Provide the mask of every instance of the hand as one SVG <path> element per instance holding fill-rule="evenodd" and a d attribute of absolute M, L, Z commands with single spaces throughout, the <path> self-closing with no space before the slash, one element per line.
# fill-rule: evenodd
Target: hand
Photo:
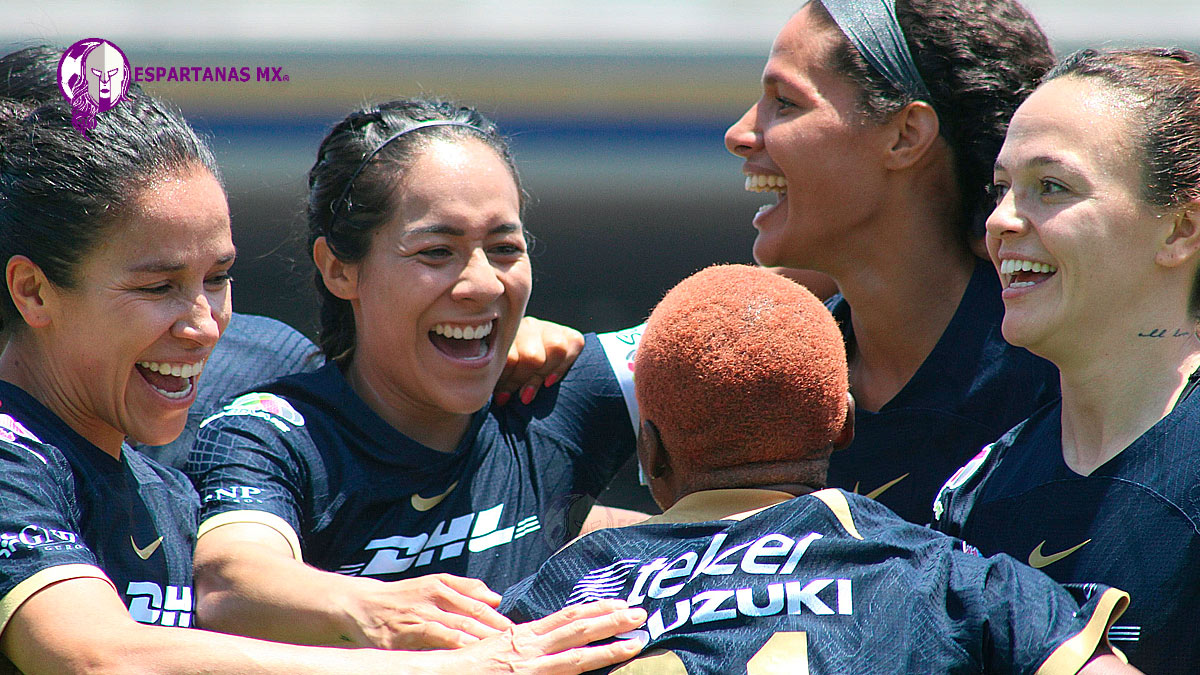
<path fill-rule="evenodd" d="M 634 639 L 621 640 L 605 645 L 589 647 L 584 645 L 636 629 L 646 621 L 646 612 L 640 608 L 630 608 L 622 601 L 606 600 L 566 608 L 540 620 L 515 626 L 501 635 L 478 642 L 462 650 L 445 653 L 455 663 L 461 664 L 456 672 L 484 675 L 492 673 L 517 673 L 531 675 L 574 675 L 628 660 L 641 651 L 644 644 Z"/>
<path fill-rule="evenodd" d="M 497 385 L 495 401 L 499 405 L 506 405 L 513 393 L 519 391 L 519 399 L 526 405 L 532 402 L 539 387 L 552 385 L 561 380 L 583 349 L 584 337 L 580 332 L 568 327 L 527 316 L 521 322 L 512 346 L 509 351 L 505 368 Z"/>
<path fill-rule="evenodd" d="M 497 635 L 513 626 L 512 622 L 494 610 L 502 598 L 480 581 L 447 574 L 433 574 L 416 578 L 392 582 L 364 579 L 371 588 L 358 599 L 352 615 L 359 631 L 357 635 L 344 635 L 343 639 L 354 646 L 409 650 L 458 648 L 477 642 L 481 639 Z"/>

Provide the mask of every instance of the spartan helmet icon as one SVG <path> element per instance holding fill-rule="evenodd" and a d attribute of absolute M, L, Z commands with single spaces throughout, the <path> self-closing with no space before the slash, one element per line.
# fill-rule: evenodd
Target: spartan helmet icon
<path fill-rule="evenodd" d="M 125 85 L 129 75 L 124 56 L 108 42 L 101 42 L 88 53 L 82 70 L 87 83 L 88 96 L 103 109 L 111 109 L 125 92 Z"/>

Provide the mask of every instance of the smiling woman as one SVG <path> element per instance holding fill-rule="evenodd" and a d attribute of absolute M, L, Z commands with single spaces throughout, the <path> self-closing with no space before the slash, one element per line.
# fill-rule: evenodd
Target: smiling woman
<path fill-rule="evenodd" d="M 472 109 L 427 100 L 404 100 L 356 111 L 333 127 L 321 145 L 309 177 L 308 226 L 322 303 L 320 344 L 331 363 L 315 373 L 286 378 L 235 401 L 205 423 L 188 468 L 205 501 L 197 553 L 198 611 L 204 621 L 225 631 L 300 643 L 372 646 L 443 647 L 465 644 L 503 629 L 509 621 L 495 611 L 500 591 L 529 573 L 573 536 L 590 504 L 634 450 L 634 435 L 619 383 L 599 340 L 590 335 L 569 374 L 530 404 L 505 406 L 490 401 L 530 297 L 532 276 L 522 217 L 523 192 L 507 146 L 491 122 Z"/>
<path fill-rule="evenodd" d="M 1060 368 L 1062 398 L 1039 410 L 982 453 L 950 481 L 935 504 L 936 527 L 964 538 L 986 554 L 1005 552 L 1042 569 L 1060 582 L 1086 587 L 1095 583 L 1114 584 L 1132 593 L 1130 609 L 1110 631 L 1113 641 L 1146 673 L 1191 673 L 1200 654 L 1190 626 L 1200 610 L 1200 536 L 1196 489 L 1200 482 L 1200 397 L 1195 393 L 1200 363 L 1196 288 L 1200 266 L 1200 58 L 1183 50 L 1140 50 L 1079 53 L 1055 68 L 1015 114 L 994 170 L 997 206 L 987 222 L 987 246 L 1000 277 L 1005 312 L 1002 327 L 1006 339 L 1050 360 Z"/>
<path fill-rule="evenodd" d="M 71 111 L 60 100 L 39 107 L 0 99 L 0 259 L 5 261 L 5 292 L 0 297 L 4 344 L 0 359 L 0 644 L 0 671 L 42 675 L 69 673 L 243 673 L 251 662 L 259 673 L 447 672 L 470 667 L 496 673 L 527 667 L 542 673 L 576 673 L 627 658 L 638 650 L 630 643 L 573 649 L 640 624 L 645 614 L 615 612 L 619 606 L 595 607 L 526 626 L 455 653 L 401 654 L 372 650 L 340 651 L 282 645 L 193 630 L 192 564 L 199 499 L 184 475 L 145 458 L 124 441 L 167 443 L 182 431 L 205 362 L 227 324 L 231 313 L 229 269 L 234 260 L 228 209 L 212 154 L 177 112 L 136 90 L 112 110 L 100 114 L 86 138 L 71 128 Z"/>

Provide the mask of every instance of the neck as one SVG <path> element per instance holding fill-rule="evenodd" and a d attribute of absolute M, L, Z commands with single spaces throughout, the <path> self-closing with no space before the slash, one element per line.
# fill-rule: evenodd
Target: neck
<path fill-rule="evenodd" d="M 0 356 L 0 379 L 19 387 L 43 405 L 75 432 L 107 454 L 120 460 L 125 434 L 105 422 L 82 402 L 86 401 L 87 383 L 59 370 L 57 359 L 50 358 L 35 346 L 26 333 L 19 332 L 10 336 Z"/>
<path fill-rule="evenodd" d="M 870 411 L 879 410 L 903 388 L 929 356 L 954 316 L 974 270 L 977 259 L 965 248 L 948 245 L 933 247 L 926 245 L 905 250 L 876 251 L 880 255 L 863 257 L 859 266 L 836 277 L 841 291 L 852 309 L 851 320 L 855 341 L 849 364 L 851 389 L 860 408 Z M 922 240 L 920 235 L 905 235 L 902 239 L 909 242 Z"/>
<path fill-rule="evenodd" d="M 1059 365 L 1062 394 L 1062 443 L 1064 460 L 1073 471 L 1085 476 L 1120 453 L 1155 424 L 1173 410 L 1190 376 L 1200 365 L 1200 346 L 1188 322 L 1171 322 L 1179 324 L 1155 330 L 1153 338 L 1148 330 L 1136 331 L 1137 337 L 1122 335 L 1105 343 L 1102 338 L 1097 338 L 1086 348 L 1074 351 L 1070 357 L 1054 361 Z"/>
<path fill-rule="evenodd" d="M 856 343 L 849 362 L 851 388 L 859 407 L 871 411 L 878 410 L 902 389 L 928 357 L 954 315 L 978 260 L 963 243 L 961 205 L 958 199 L 946 197 L 958 193 L 948 152 L 931 155 L 928 164 L 896 174 L 868 222 L 856 224 L 834 258 L 821 270 L 832 276 L 852 309 L 851 321 Z"/>
<path fill-rule="evenodd" d="M 362 362 L 362 357 L 359 353 L 347 368 L 346 378 L 354 392 L 378 415 L 395 429 L 428 447 L 444 453 L 451 453 L 458 447 L 470 424 L 472 414 L 452 413 L 414 399 L 376 376 L 381 370 Z"/>

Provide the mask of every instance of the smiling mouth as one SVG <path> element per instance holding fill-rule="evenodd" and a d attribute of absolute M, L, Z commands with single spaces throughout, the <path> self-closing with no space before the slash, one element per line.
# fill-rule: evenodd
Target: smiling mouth
<path fill-rule="evenodd" d="M 192 393 L 195 385 L 195 379 L 203 370 L 206 361 L 188 364 L 143 361 L 136 364 L 137 370 L 148 384 L 159 393 L 169 399 L 184 399 Z"/>
<path fill-rule="evenodd" d="M 788 186 L 786 177 L 780 175 L 758 174 L 746 174 L 744 187 L 746 191 L 759 193 L 772 192 L 776 194 L 776 202 L 771 204 L 765 204 L 759 208 L 755 216 L 755 222 L 774 209 L 786 198 Z"/>
<path fill-rule="evenodd" d="M 480 324 L 468 325 L 459 325 L 444 323 L 437 324 L 429 333 L 429 339 L 438 351 L 454 359 L 472 361 L 483 359 L 489 356 L 494 338 L 493 331 L 495 320 Z"/>
<path fill-rule="evenodd" d="M 1051 264 L 1028 261 L 1028 260 L 1006 259 L 1001 261 L 1000 273 L 1005 282 L 1006 287 L 1015 289 L 1032 287 L 1052 277 L 1057 271 L 1057 267 Z"/>

